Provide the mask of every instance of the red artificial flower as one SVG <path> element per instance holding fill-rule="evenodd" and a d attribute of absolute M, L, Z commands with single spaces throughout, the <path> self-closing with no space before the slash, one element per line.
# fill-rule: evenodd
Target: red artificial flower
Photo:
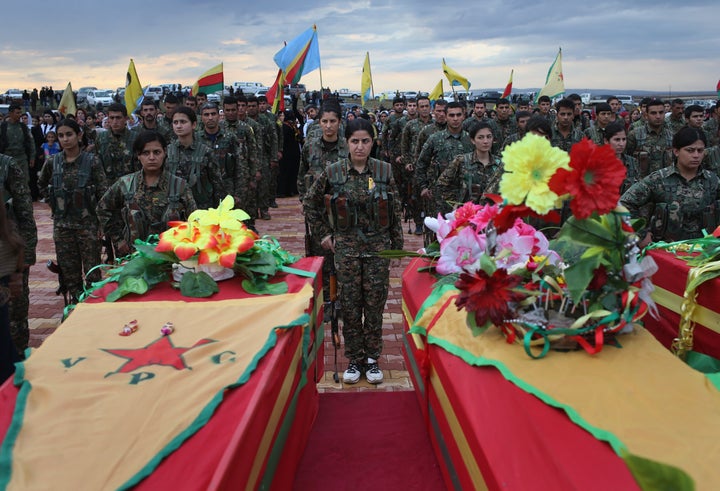
<path fill-rule="evenodd" d="M 604 265 L 600 265 L 599 267 L 594 270 L 592 278 L 586 289 L 589 291 L 599 290 L 607 283 L 608 279 L 608 274 L 606 269 Z"/>
<path fill-rule="evenodd" d="M 718 226 L 714 231 L 712 234 L 714 237 L 719 238 L 720 238 L 720 226 Z"/>
<path fill-rule="evenodd" d="M 558 169 L 549 182 L 550 189 L 560 196 L 568 194 L 572 196 L 570 207 L 575 217 L 579 219 L 585 219 L 589 217 L 596 211 L 602 215 L 610 212 L 616 207 L 620 196 L 620 187 L 626 175 L 626 168 L 609 145 L 598 146 L 588 139 L 584 137 L 581 141 L 572 146 L 570 153 L 570 170 Z"/>
<path fill-rule="evenodd" d="M 456 209 L 454 213 L 454 219 L 452 223 L 452 228 L 458 229 L 468 224 L 470 221 L 478 212 L 482 207 L 472 202 L 466 202 L 461 206 Z"/>
<path fill-rule="evenodd" d="M 499 214 L 496 215 L 493 221 L 498 234 L 501 234 L 514 226 L 517 218 L 532 217 L 538 218 L 550 223 L 560 223 L 560 215 L 555 211 L 551 211 L 545 215 L 540 215 L 527 206 L 525 205 L 504 205 Z"/>
<path fill-rule="evenodd" d="M 504 269 L 497 269 L 492 275 L 488 275 L 484 270 L 479 270 L 473 274 L 465 273 L 461 274 L 455 285 L 461 291 L 455 303 L 458 309 L 463 308 L 474 314 L 477 325 L 483 328 L 489 321 L 500 326 L 506 319 L 510 311 L 510 302 L 517 302 L 526 298 L 523 293 L 511 290 L 522 282 L 522 276 L 510 274 Z"/>

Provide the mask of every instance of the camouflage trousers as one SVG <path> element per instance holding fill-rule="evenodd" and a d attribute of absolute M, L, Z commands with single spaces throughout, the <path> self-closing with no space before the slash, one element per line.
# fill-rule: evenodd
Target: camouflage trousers
<path fill-rule="evenodd" d="M 345 357 L 351 361 L 364 363 L 368 357 L 378 359 L 383 349 L 382 328 L 383 313 L 388 294 L 389 284 L 389 259 L 374 257 L 356 257 L 344 256 L 340 257 L 336 254 L 335 259 L 343 324 L 343 333 L 345 349 Z"/>
<path fill-rule="evenodd" d="M 10 284 L 10 300 L 9 307 L 10 333 L 16 348 L 18 352 L 22 354 L 27 349 L 29 341 L 29 326 L 28 322 L 29 306 L 29 267 L 24 269 L 22 274 L 15 275 Z"/>
<path fill-rule="evenodd" d="M 275 201 L 277 196 L 278 179 L 280 171 L 279 163 L 276 162 L 275 166 L 270 165 L 269 170 L 270 174 L 268 194 L 269 198 L 269 202 Z"/>
<path fill-rule="evenodd" d="M 269 162 L 267 161 L 263 161 L 260 166 L 261 174 L 261 180 L 257 182 L 256 193 L 256 206 L 261 211 L 268 211 L 269 205 L 271 200 L 270 195 L 270 179 L 271 181 Z"/>
<path fill-rule="evenodd" d="M 98 231 L 93 226 L 86 229 L 74 229 L 55 226 L 53 232 L 53 237 L 55 244 L 58 265 L 61 271 L 62 280 L 68 292 L 76 300 L 84 290 L 83 274 L 85 274 L 87 283 L 96 282 L 101 279 L 100 270 L 96 269 L 90 275 L 86 274 L 94 267 L 101 263 L 101 241 L 98 237 Z"/>

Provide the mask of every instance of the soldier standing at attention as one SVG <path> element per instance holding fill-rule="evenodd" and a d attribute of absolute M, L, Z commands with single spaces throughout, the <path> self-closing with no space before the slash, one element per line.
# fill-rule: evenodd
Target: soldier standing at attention
<path fill-rule="evenodd" d="M 301 202 L 314 182 L 326 169 L 329 165 L 347 157 L 349 151 L 344 135 L 339 135 L 340 122 L 342 110 L 334 100 L 326 100 L 322 105 L 318 118 L 319 126 L 322 130 L 321 136 L 308 139 L 302 149 L 297 185 Z M 308 216 L 305 215 L 306 235 L 305 242 L 307 256 L 324 256 L 323 271 L 323 291 L 325 300 L 330 298 L 329 284 L 331 272 L 331 265 L 334 260 L 332 251 L 322 247 L 321 240 L 324 236 L 315 235 Z M 329 319 L 329 311 L 325 317 Z"/>
<path fill-rule="evenodd" d="M 388 162 L 392 164 L 393 160 L 393 156 L 399 154 L 399 149 L 401 133 L 396 135 L 397 129 L 396 122 L 404 116 L 405 101 L 401 96 L 396 96 L 393 100 L 393 111 L 389 116 L 384 125 L 381 136 L 381 142 L 384 159 Z"/>
<path fill-rule="evenodd" d="M 165 96 L 163 104 L 165 108 L 165 114 L 159 119 L 158 126 L 162 128 L 162 134 L 169 134 L 169 138 L 166 140 L 168 143 L 177 138 L 172 130 L 172 118 L 175 112 L 180 105 L 180 101 L 176 95 L 172 93 L 170 93 Z"/>
<path fill-rule="evenodd" d="M 604 144 L 608 144 L 615 152 L 617 158 L 622 161 L 626 168 L 626 177 L 621 186 L 620 192 L 621 196 L 631 186 L 640 179 L 640 169 L 637 160 L 633 157 L 626 154 L 625 149 L 627 144 L 627 140 L 625 126 L 622 122 L 617 122 L 608 124 L 603 133 L 604 137 Z"/>
<path fill-rule="evenodd" d="M 619 99 L 615 96 L 611 96 L 606 99 L 606 103 L 611 107 L 611 123 L 614 122 L 619 121 L 618 119 L 623 107 Z"/>
<path fill-rule="evenodd" d="M 108 106 L 107 115 L 109 126 L 109 131 L 99 132 L 97 136 L 95 149 L 99 162 L 103 169 L 109 184 L 111 184 L 120 177 L 135 171 L 135 164 L 132 151 L 134 140 L 137 134 L 127 128 L 127 110 L 125 106 L 119 103 L 114 103 Z"/>
<path fill-rule="evenodd" d="M 597 145 L 603 145 L 606 139 L 604 133 L 606 128 L 611 122 L 613 113 L 610 105 L 606 103 L 600 103 L 595 108 L 597 117 L 596 118 L 595 125 L 586 129 L 584 135 L 593 141 Z"/>
<path fill-rule="evenodd" d="M 422 235 L 422 209 L 419 191 L 415 185 L 415 159 L 418 153 L 417 146 L 420 132 L 426 127 L 432 124 L 432 120 L 430 102 L 428 96 L 421 96 L 417 98 L 418 117 L 408 122 L 403 129 L 401 141 L 401 157 L 405 173 L 404 180 L 408 201 L 408 211 L 412 217 L 415 225 L 414 235 Z"/>
<path fill-rule="evenodd" d="M 102 197 L 97 206 L 97 213 L 102 229 L 111 239 L 120 256 L 134 252 L 135 239 L 146 240 L 150 234 L 159 234 L 167 229 L 169 221 L 184 221 L 197 208 L 191 192 L 185 180 L 167 172 L 164 165 L 166 157 L 166 142 L 160 133 L 153 131 L 143 131 L 136 138 L 133 149 L 142 167 L 139 171 L 122 177 L 112 185 Z"/>
<path fill-rule="evenodd" d="M 247 147 L 238 141 L 234 132 L 226 130 L 220 127 L 218 105 L 212 101 L 203 105 L 201 109 L 201 117 L 203 124 L 203 129 L 196 134 L 200 141 L 212 149 L 219 166 L 225 189 L 234 198 L 236 207 L 245 210 L 250 203 L 248 195 L 251 191 L 251 177 L 248 159 Z"/>
<path fill-rule="evenodd" d="M 639 217 L 642 208 L 647 205 L 651 205 L 648 232 L 639 247 L 643 247 L 651 241 L 675 241 L 703 237 L 703 230 L 713 230 L 718 224 L 718 201 L 720 197 L 720 181 L 717 175 L 710 171 L 703 169 L 701 165 L 705 149 L 705 134 L 700 130 L 684 127 L 673 136 L 673 153 L 676 159 L 675 164 L 655 171 L 632 186 L 621 196 L 621 204 L 628 208 L 634 218 Z"/>
<path fill-rule="evenodd" d="M 493 128 L 494 138 L 492 151 L 496 155 L 501 149 L 502 143 L 511 135 L 518 132 L 516 120 L 512 116 L 512 111 L 509 100 L 501 97 L 498 101 L 495 107 L 497 114 L 497 118 L 495 121 L 495 128 Z"/>
<path fill-rule="evenodd" d="M 573 102 L 567 99 L 562 99 L 556 103 L 557 116 L 552 128 L 551 144 L 567 152 L 569 152 L 573 144 L 579 142 L 582 138 L 582 133 L 573 126 L 574 106 Z"/>
<path fill-rule="evenodd" d="M 7 155 L 0 154 L 0 185 L 4 191 L 3 195 L 6 200 L 3 204 L 7 212 L 7 218 L 15 223 L 23 244 L 23 266 L 21 270 L 21 295 L 11 296 L 9 305 L 10 325 L 10 333 L 18 353 L 22 355 L 28 346 L 29 336 L 28 314 L 29 306 L 29 269 L 36 261 L 37 229 L 33 214 L 32 199 L 26 176 L 21 168 L 13 158 Z M 6 202 L 12 199 L 12 207 Z"/>
<path fill-rule="evenodd" d="M 80 150 L 81 130 L 76 121 L 71 119 L 65 119 L 57 125 L 58 138 L 63 150 L 45 162 L 39 180 L 40 189 L 46 190 L 53 215 L 53 238 L 56 250 L 58 264 L 66 287 L 75 304 L 84 290 L 83 274 L 87 284 L 101 280 L 100 272 L 97 268 L 89 274 L 90 270 L 101 262 L 101 237 L 99 223 L 96 213 L 96 205 L 107 189 L 107 180 L 96 155 Z"/>
<path fill-rule="evenodd" d="M 274 208 L 278 207 L 276 200 L 279 171 L 280 168 L 279 163 L 282 158 L 283 140 L 283 136 L 282 123 L 279 122 L 277 116 L 270 111 L 268 102 L 266 96 L 258 96 L 258 119 L 266 124 L 269 132 L 271 123 L 275 130 L 277 151 L 274 162 L 271 158 L 270 167 L 270 177 L 268 189 L 269 199 L 269 207 Z"/>
<path fill-rule="evenodd" d="M 488 187 L 502 171 L 503 167 L 500 157 L 492 153 L 493 141 L 494 137 L 491 126 L 486 122 L 476 122 L 470 127 L 469 136 L 474 146 L 474 151 L 456 157 L 442 173 L 438 179 L 438 187 L 444 203 L 452 202 L 460 204 L 469 201 L 479 203 L 483 200 L 482 196 Z M 451 208 L 448 204 L 443 213 L 450 212 Z"/>
<path fill-rule="evenodd" d="M 686 121 L 684 117 L 684 100 L 676 98 L 672 100 L 671 105 L 670 114 L 665 117 L 665 121 L 667 126 L 670 130 L 673 135 L 681 128 L 686 125 Z"/>
<path fill-rule="evenodd" d="M 389 162 L 393 169 L 394 178 L 400 194 L 402 204 L 403 208 L 410 198 L 405 180 L 405 171 L 402 159 L 402 135 L 404 128 L 408 122 L 417 119 L 418 115 L 417 110 L 417 100 L 411 97 L 406 103 L 407 113 L 399 118 L 395 118 L 390 122 L 387 136 L 388 140 Z"/>
<path fill-rule="evenodd" d="M 36 151 L 36 147 L 34 139 L 27 125 L 21 122 L 22 110 L 20 105 L 16 103 L 11 103 L 8 109 L 7 120 L 0 123 L 0 154 L 4 154 L 12 157 L 23 172 L 26 182 L 29 178 L 29 172 L 35 168 Z M 33 172 L 37 172 L 36 168 Z"/>
<path fill-rule="evenodd" d="M 447 205 L 444 201 L 437 187 L 437 179 L 453 159 L 460 155 L 471 152 L 474 148 L 469 136 L 462 128 L 463 112 L 461 104 L 457 102 L 452 102 L 447 105 L 447 127 L 443 130 L 432 134 L 424 145 L 417 160 L 416 177 L 420 191 L 420 196 L 426 201 L 426 216 L 434 217 L 446 209 Z M 425 233 L 426 245 L 434 239 L 434 233 Z"/>
<path fill-rule="evenodd" d="M 168 172 L 186 180 L 192 191 L 194 199 L 198 208 L 203 209 L 217 206 L 227 193 L 222 180 L 218 163 L 211 149 L 196 138 L 194 134 L 197 123 L 197 115 L 192 109 L 186 106 L 180 106 L 173 116 L 173 129 L 178 139 L 168 146 L 166 165 Z"/>
<path fill-rule="evenodd" d="M 566 97 L 573 102 L 574 106 L 574 110 L 573 125 L 582 132 L 585 132 L 591 125 L 590 118 L 587 113 L 582 111 L 583 107 L 582 99 L 579 94 L 573 93 Z"/>
<path fill-rule="evenodd" d="M 671 164 L 671 148 L 673 148 L 673 134 L 665 122 L 664 102 L 656 99 L 648 102 L 646 108 L 646 120 L 629 131 L 626 152 L 637 159 L 640 166 L 642 177 Z"/>
<path fill-rule="evenodd" d="M 704 123 L 703 127 L 708 137 L 708 147 L 713 147 L 717 146 L 720 142 L 720 102 L 717 102 L 714 107 L 710 118 Z"/>
<path fill-rule="evenodd" d="M 258 144 L 263 150 L 259 153 L 261 164 L 260 169 L 262 177 L 258 183 L 257 190 L 257 202 L 260 218 L 264 220 L 270 220 L 269 208 L 270 202 L 270 167 L 278 165 L 277 158 L 278 152 L 276 127 L 273 123 L 263 118 L 259 118 L 259 108 L 258 99 L 254 96 L 247 97 L 247 119 L 257 123 L 257 127 L 261 128 L 260 132 L 256 132 Z"/>
<path fill-rule="evenodd" d="M 133 128 L 133 131 L 139 134 L 142 131 L 146 131 L 151 130 L 156 131 L 163 135 L 166 142 L 170 141 L 172 133 L 170 126 L 158 124 L 158 110 L 153 98 L 144 98 L 140 105 L 140 113 L 141 123 Z"/>
<path fill-rule="evenodd" d="M 549 96 L 543 95 L 538 98 L 539 115 L 546 118 L 548 121 L 553 122 L 554 119 L 550 112 L 551 106 L 551 101 Z"/>
<path fill-rule="evenodd" d="M 349 148 L 349 156 L 330 165 L 320 175 L 306 194 L 303 203 L 306 216 L 313 229 L 313 235 L 321 238 L 322 247 L 334 253 L 339 289 L 345 346 L 345 356 L 350 361 L 343 375 L 343 381 L 350 384 L 358 382 L 363 372 L 369 383 L 375 384 L 383 382 L 383 373 L 378 364 L 383 345 L 382 334 L 382 319 L 389 288 L 389 260 L 375 255 L 385 249 L 402 249 L 403 243 L 398 196 L 390 164 L 370 157 L 373 145 L 373 130 L 370 122 L 360 117 L 347 123 L 345 133 Z"/>
<path fill-rule="evenodd" d="M 532 115 L 529 111 L 523 110 L 518 110 L 515 115 L 515 117 L 517 124 L 517 132 L 507 137 L 502 146 L 501 149 L 502 150 L 510 144 L 520 140 L 525 136 L 526 132 L 527 124 L 529 120 Z"/>

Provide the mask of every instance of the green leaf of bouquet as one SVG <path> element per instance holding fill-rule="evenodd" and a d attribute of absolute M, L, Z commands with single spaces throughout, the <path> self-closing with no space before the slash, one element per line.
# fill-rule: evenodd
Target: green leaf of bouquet
<path fill-rule="evenodd" d="M 603 246 L 607 247 L 610 244 L 614 243 L 614 232 L 605 227 L 599 222 L 593 219 L 588 219 L 578 220 L 570 217 L 561 230 L 560 236 L 569 238 L 576 242 L 590 246 Z"/>
<path fill-rule="evenodd" d="M 151 244 L 144 242 L 136 241 L 134 245 L 136 250 L 146 257 L 155 261 L 162 262 L 177 262 L 177 257 L 172 253 L 159 252 L 155 251 L 155 244 Z"/>
<path fill-rule="evenodd" d="M 171 268 L 171 263 L 152 263 L 154 264 L 149 264 L 145 271 L 143 278 L 147 281 L 149 287 L 151 287 L 167 280 L 168 280 L 168 274 Z"/>
<path fill-rule="evenodd" d="M 180 282 L 180 290 L 182 295 L 195 298 L 206 298 L 219 291 L 219 288 L 216 282 L 205 272 L 190 272 L 192 271 L 184 273 Z"/>
<path fill-rule="evenodd" d="M 242 281 L 242 286 L 245 291 L 251 294 L 260 295 L 268 294 L 275 295 L 287 293 L 288 289 L 287 282 L 269 283 L 263 280 L 254 282 L 246 279 Z"/>
<path fill-rule="evenodd" d="M 579 302 L 582 296 L 593 277 L 594 270 L 599 266 L 601 257 L 596 255 L 586 259 L 582 259 L 565 269 L 565 279 L 571 298 L 575 303 Z"/>
<path fill-rule="evenodd" d="M 401 250 L 388 249 L 390 250 L 384 250 L 376 253 L 378 257 L 386 258 L 391 259 L 395 259 L 409 257 L 422 257 L 426 255 L 421 253 L 399 249 Z"/>
<path fill-rule="evenodd" d="M 263 250 L 259 250 L 254 254 L 252 255 L 250 260 L 242 262 L 241 266 L 251 271 L 255 274 L 262 275 L 269 277 L 273 276 L 277 271 L 277 265 L 274 257 L 272 253 Z"/>
<path fill-rule="evenodd" d="M 685 491 L 693 491 L 695 487 L 694 481 L 686 472 L 679 468 L 671 465 L 662 463 L 629 453 L 623 453 L 622 457 L 636 481 L 643 490 L 662 490 Z"/>
<path fill-rule="evenodd" d="M 480 259 L 480 267 L 483 271 L 489 275 L 491 275 L 497 270 L 497 265 L 493 259 L 486 254 L 481 254 Z"/>
<path fill-rule="evenodd" d="M 128 277 L 121 280 L 121 285 L 123 289 L 130 293 L 143 294 L 148 291 L 148 284 L 143 277 L 138 278 L 134 277 Z"/>
<path fill-rule="evenodd" d="M 474 313 L 468 311 L 467 318 L 467 324 L 471 331 L 474 337 L 476 337 L 484 333 L 490 326 L 492 322 L 488 321 L 485 326 L 478 326 L 475 317 Z"/>

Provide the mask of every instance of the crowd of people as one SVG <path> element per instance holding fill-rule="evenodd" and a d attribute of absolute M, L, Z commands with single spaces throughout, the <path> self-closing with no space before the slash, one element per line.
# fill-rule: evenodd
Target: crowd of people
<path fill-rule="evenodd" d="M 682 100 L 643 99 L 637 108 L 624 108 L 614 96 L 587 114 L 577 93 L 555 102 L 541 96 L 534 108 L 529 102 L 500 99 L 491 110 L 485 100 L 457 101 L 394 98 L 391 108 L 370 112 L 356 106 L 347 109 L 333 96 L 308 101 L 301 108 L 295 96 L 291 107 L 274 115 L 265 98 L 239 94 L 225 97 L 220 104 L 209 102 L 202 92 L 189 97 L 167 94 L 160 105 L 148 97 L 132 115 L 118 102 L 101 111 L 80 109 L 59 119 L 51 108 L 31 113 L 20 103 L 11 103 L 6 121 L 0 125 L 0 174 L 8 218 L 0 212 L 0 315 L 3 366 L 0 379 L 13 371 L 11 361 L 21 358 L 28 343 L 28 272 L 35 259 L 37 236 L 31 201 L 44 200 L 52 208 L 54 239 L 63 286 L 75 303 L 89 284 L 100 279 L 96 265 L 131 254 L 135 241 L 163 231 L 170 220 L 184 220 L 194 209 L 214 207 L 228 194 L 251 216 L 247 225 L 256 229 L 258 220 L 269 220 L 278 197 L 299 197 L 305 216 L 306 254 L 324 256 L 324 295 L 329 299 L 329 277 L 337 277 L 348 368 L 343 375 L 344 383 L 357 383 L 363 375 L 372 384 L 384 380 L 378 362 L 382 349 L 382 316 L 389 288 L 389 262 L 375 253 L 403 247 L 402 217 L 410 224 L 409 234 L 423 235 L 426 245 L 435 238 L 423 225 L 424 218 L 451 211 L 459 203 L 484 200 L 485 194 L 496 192 L 503 169 L 502 150 L 531 132 L 548 139 L 552 145 L 567 151 L 584 137 L 611 148 L 627 169 L 620 202 L 635 216 L 647 216 L 649 225 L 642 232 L 644 242 L 698 237 L 720 223 L 719 134 L 720 109 L 717 104 L 709 116 L 701 106 L 684 106 Z"/>

